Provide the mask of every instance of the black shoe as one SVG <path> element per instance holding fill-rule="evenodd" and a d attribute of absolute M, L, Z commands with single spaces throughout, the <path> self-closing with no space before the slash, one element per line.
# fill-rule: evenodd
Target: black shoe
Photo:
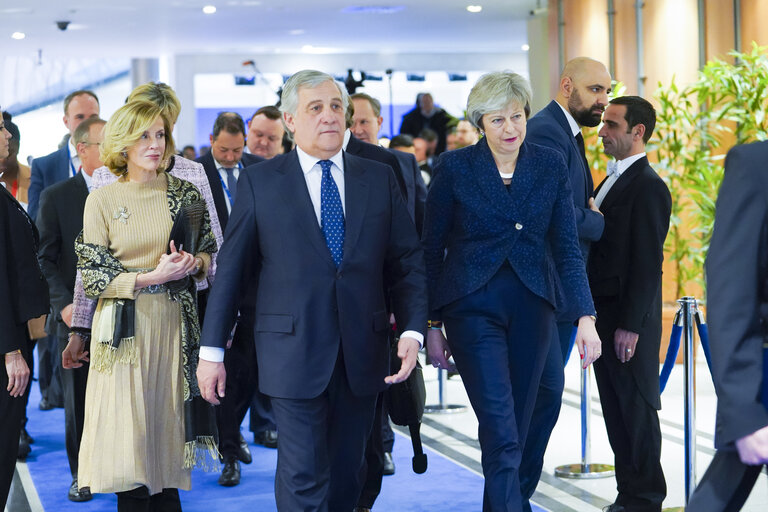
<path fill-rule="evenodd" d="M 383 475 L 386 476 L 395 475 L 395 465 L 392 456 L 391 452 L 384 452 L 384 462 L 382 472 Z"/>
<path fill-rule="evenodd" d="M 277 448 L 278 440 L 278 432 L 275 430 L 266 430 L 256 434 L 254 434 L 254 440 L 256 444 L 259 444 L 269 448 Z"/>
<path fill-rule="evenodd" d="M 252 464 L 252 456 L 248 444 L 242 434 L 240 434 L 239 439 L 239 448 L 237 456 L 238 460 L 245 464 Z"/>
<path fill-rule="evenodd" d="M 23 440 L 28 444 L 34 444 L 35 440 L 31 437 L 26 428 L 22 428 L 21 431 L 20 435 Z"/>
<path fill-rule="evenodd" d="M 225 463 L 225 464 L 221 474 L 218 480 L 218 484 L 222 486 L 229 487 L 238 485 L 240 483 L 241 473 L 240 464 L 237 459 L 231 459 Z"/>
<path fill-rule="evenodd" d="M 17 459 L 22 461 L 26 460 L 27 457 L 31 451 L 29 443 L 25 440 L 23 436 L 20 435 L 17 455 Z"/>
<path fill-rule="evenodd" d="M 51 410 L 55 408 L 55 406 L 48 401 L 44 396 L 40 401 L 39 404 L 39 409 L 42 411 L 46 411 Z"/>
<path fill-rule="evenodd" d="M 76 477 L 72 482 L 68 492 L 68 500 L 75 502 L 81 502 L 90 501 L 93 497 L 90 491 L 89 487 L 78 488 L 78 483 Z"/>

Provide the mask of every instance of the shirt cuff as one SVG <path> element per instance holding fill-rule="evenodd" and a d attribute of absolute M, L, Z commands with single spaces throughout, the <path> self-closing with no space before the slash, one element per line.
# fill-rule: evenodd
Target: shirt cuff
<path fill-rule="evenodd" d="M 420 348 L 423 348 L 424 340 L 424 335 L 419 332 L 411 330 L 407 331 L 404 331 L 400 336 L 401 338 L 405 337 L 409 337 L 415 339 L 419 342 L 420 346 Z"/>
<path fill-rule="evenodd" d="M 199 358 L 207 361 L 212 362 L 218 363 L 223 362 L 225 351 L 223 348 L 206 346 L 201 346 L 199 350 Z"/>

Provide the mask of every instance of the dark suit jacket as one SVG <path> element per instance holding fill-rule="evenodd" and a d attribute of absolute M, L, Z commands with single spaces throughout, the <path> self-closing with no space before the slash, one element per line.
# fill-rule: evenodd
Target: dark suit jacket
<path fill-rule="evenodd" d="M 40 195 L 45 188 L 56 183 L 63 181 L 71 177 L 71 170 L 68 149 L 68 144 L 63 147 L 46 156 L 33 159 L 31 167 L 31 178 L 28 196 L 29 201 L 28 210 L 30 216 L 35 220 L 38 211 Z"/>
<path fill-rule="evenodd" d="M 60 313 L 63 308 L 73 302 L 73 291 L 75 282 L 77 258 L 74 249 L 74 242 L 83 227 L 83 212 L 88 193 L 87 185 L 80 172 L 75 177 L 48 187 L 41 194 L 37 224 L 40 234 L 40 247 L 38 253 L 39 263 L 49 284 L 54 321 L 50 324 L 56 326 L 56 332 L 49 332 L 63 338 L 67 336 L 69 329 L 61 319 Z"/>
<path fill-rule="evenodd" d="M 589 197 L 593 197 L 593 183 L 590 171 L 585 166 L 580 150 L 563 111 L 554 100 L 530 119 L 527 124 L 526 140 L 558 150 L 562 155 L 566 163 L 572 191 L 576 223 L 582 255 L 586 261 L 588 256 L 590 242 L 599 240 L 604 226 L 603 216 L 589 209 L 588 204 Z"/>
<path fill-rule="evenodd" d="M 604 199 L 600 208 L 605 216 L 605 229 L 600 240 L 592 245 L 588 267 L 590 284 L 597 311 L 597 327 L 601 340 L 612 348 L 604 348 L 602 359 L 607 365 L 622 366 L 631 370 L 642 396 L 653 407 L 660 409 L 658 360 L 661 335 L 661 312 L 662 304 L 661 285 L 664 242 L 668 231 L 671 209 L 671 196 L 666 184 L 649 165 L 647 158 L 643 157 L 630 166 L 614 184 Z M 616 357 L 613 348 L 613 334 L 618 327 L 639 334 L 635 354 L 628 363 L 621 363 Z"/>
<path fill-rule="evenodd" d="M 416 233 L 389 167 L 344 153 L 345 213 L 346 229 L 343 262 L 336 270 L 317 220 L 295 149 L 258 165 L 258 172 L 242 174 L 238 186 L 238 196 L 219 256 L 219 273 L 211 291 L 203 329 L 201 345 L 223 347 L 238 308 L 237 301 L 243 287 L 257 283 L 255 334 L 260 390 L 270 396 L 294 399 L 315 398 L 326 388 L 337 360 L 341 343 L 349 386 L 357 396 L 375 394 L 385 389 L 384 378 L 389 371 L 388 342 L 389 321 L 384 293 L 385 283 L 391 294 L 394 312 L 402 329 L 424 332 L 426 324 L 426 284 L 423 266 L 423 256 Z M 250 282 L 244 282 L 243 273 L 248 262 L 255 268 Z"/>
<path fill-rule="evenodd" d="M 423 228 L 424 213 L 427 191 L 418 163 L 413 155 L 405 152 L 393 150 L 389 150 L 397 159 L 400 165 L 401 170 L 406 189 L 406 202 L 409 214 L 416 224 L 417 232 L 421 235 Z"/>
<path fill-rule="evenodd" d="M 223 232 L 225 231 L 229 216 L 224 190 L 221 184 L 221 178 L 216 166 L 212 153 L 210 151 L 194 161 L 202 164 L 209 182 L 220 224 Z M 241 163 L 244 168 L 265 160 L 260 156 L 243 153 L 241 159 Z"/>
<path fill-rule="evenodd" d="M 19 204 L 4 187 L 0 186 L 0 334 L 0 355 L 20 349 L 27 355 L 27 347 L 25 331 L 27 320 L 41 316 L 49 311 L 49 299 L 47 283 L 37 264 L 36 254 L 38 243 L 38 233 L 31 219 Z"/>
<path fill-rule="evenodd" d="M 717 201 L 714 230 L 706 262 L 708 321 L 711 344 L 713 377 L 718 398 L 715 440 L 717 448 L 725 447 L 740 438 L 768 425 L 768 412 L 761 402 L 761 385 L 765 377 L 762 358 L 763 330 L 767 328 L 762 320 L 768 316 L 768 207 L 768 173 L 764 163 L 768 160 L 768 141 L 734 147 L 729 151 L 725 164 L 725 173 Z"/>
<path fill-rule="evenodd" d="M 561 155 L 554 150 L 525 141 L 521 147 L 510 191 L 505 188 L 486 140 L 482 138 L 476 145 L 444 153 L 439 160 L 427 199 L 423 241 L 430 287 L 430 306 L 432 319 L 439 319 L 439 308 L 469 294 L 486 284 L 507 260 L 529 290 L 556 307 L 560 301 L 554 278 L 558 275 L 570 304 L 574 304 L 578 316 L 594 314 L 583 261 L 579 250 L 566 170 Z"/>

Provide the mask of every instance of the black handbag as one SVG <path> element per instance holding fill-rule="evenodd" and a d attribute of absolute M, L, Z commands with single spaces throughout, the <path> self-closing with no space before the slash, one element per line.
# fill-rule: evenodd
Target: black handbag
<path fill-rule="evenodd" d="M 414 472 L 418 474 L 424 473 L 427 469 L 427 457 L 423 450 L 420 434 L 420 427 L 426 400 L 426 391 L 421 366 L 417 360 L 417 365 L 405 381 L 391 385 L 384 395 L 390 418 L 395 424 L 408 427 L 410 433 L 414 455 L 412 459 L 412 467 Z M 397 342 L 392 345 L 391 355 L 391 368 L 399 368 L 402 362 L 397 355 Z"/>

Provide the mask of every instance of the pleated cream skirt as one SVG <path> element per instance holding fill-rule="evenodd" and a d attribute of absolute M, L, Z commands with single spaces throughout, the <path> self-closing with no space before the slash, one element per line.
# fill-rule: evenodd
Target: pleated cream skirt
<path fill-rule="evenodd" d="M 79 455 L 78 483 L 80 487 L 90 487 L 91 492 L 104 493 L 127 491 L 143 485 L 148 487 L 150 494 L 160 493 L 164 488 L 190 489 L 190 471 L 184 468 L 184 437 L 183 386 L 180 314 L 180 306 L 168 298 L 167 293 L 151 294 L 141 293 L 136 301 L 135 337 L 136 365 L 117 361 L 109 371 L 98 371 L 98 349 L 94 355 L 92 340 L 91 360 L 86 393 L 84 427 Z M 101 300 L 95 314 L 93 325 L 98 325 L 101 306 Z"/>

